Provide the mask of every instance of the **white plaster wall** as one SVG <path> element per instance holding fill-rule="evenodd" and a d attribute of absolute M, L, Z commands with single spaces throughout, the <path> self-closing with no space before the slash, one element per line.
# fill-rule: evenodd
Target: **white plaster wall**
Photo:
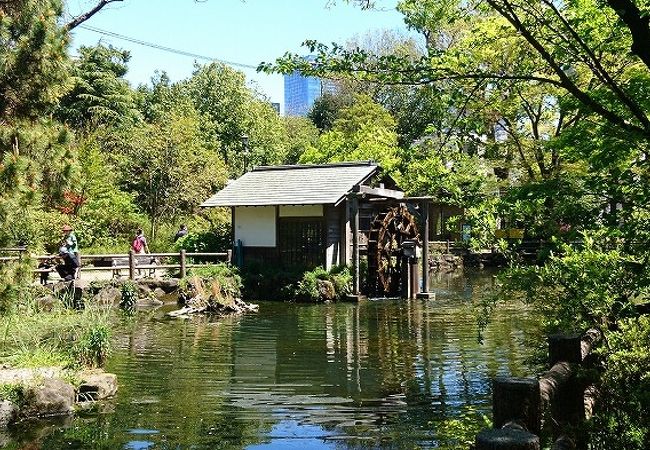
<path fill-rule="evenodd" d="M 234 207 L 235 240 L 241 240 L 244 246 L 251 247 L 276 247 L 276 210 L 274 206 L 265 206 L 263 207 Z"/>
<path fill-rule="evenodd" d="M 323 205 L 281 205 L 279 211 L 279 217 L 323 217 Z"/>
<path fill-rule="evenodd" d="M 326 270 L 330 270 L 332 267 L 340 264 L 340 243 L 331 243 L 326 249 Z"/>

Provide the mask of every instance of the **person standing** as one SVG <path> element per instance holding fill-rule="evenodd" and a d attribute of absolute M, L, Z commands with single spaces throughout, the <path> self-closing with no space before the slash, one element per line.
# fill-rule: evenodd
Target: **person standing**
<path fill-rule="evenodd" d="M 137 255 L 143 255 L 149 253 L 148 245 L 142 229 L 137 229 L 136 234 L 132 242 L 131 246 L 131 250 Z M 146 261 L 143 261 L 143 258 L 136 258 L 136 264 L 145 263 L 146 265 Z M 141 269 L 138 269 L 138 273 L 141 277 L 143 273 Z"/>
<path fill-rule="evenodd" d="M 137 254 L 145 254 L 149 253 L 148 245 L 142 229 L 138 229 L 134 238 L 131 245 L 131 249 Z"/>

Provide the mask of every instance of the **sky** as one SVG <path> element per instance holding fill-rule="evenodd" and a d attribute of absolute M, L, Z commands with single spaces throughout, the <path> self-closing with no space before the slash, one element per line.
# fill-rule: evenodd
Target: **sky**
<path fill-rule="evenodd" d="M 95 45 L 100 42 L 130 51 L 129 71 L 125 78 L 134 86 L 149 83 L 156 70 L 167 72 L 173 82 L 191 76 L 195 61 L 204 64 L 209 61 L 189 56 L 180 55 L 132 42 L 139 41 L 184 52 L 253 67 L 262 62 L 271 62 L 288 51 L 305 55 L 308 50 L 300 45 L 307 39 L 315 39 L 324 43 L 336 42 L 342 44 L 354 37 L 363 37 L 369 33 L 385 30 L 406 31 L 402 15 L 395 10 L 396 0 L 378 0 L 376 10 L 362 10 L 357 6 L 339 0 L 333 5 L 331 0 L 124 0 L 109 5 L 81 26 L 73 30 L 72 55 L 79 46 Z M 254 68 L 232 66 L 246 74 L 249 81 L 256 84 L 273 102 L 283 103 L 283 80 L 281 75 L 258 74 Z M 98 0 L 67 0 L 67 14 L 75 15 L 90 9 Z"/>

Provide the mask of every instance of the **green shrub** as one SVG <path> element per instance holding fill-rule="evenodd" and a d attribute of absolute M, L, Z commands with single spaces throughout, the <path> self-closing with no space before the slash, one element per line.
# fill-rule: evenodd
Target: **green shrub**
<path fill-rule="evenodd" d="M 331 282 L 334 288 L 335 300 L 341 300 L 350 290 L 352 280 L 352 276 L 349 270 L 346 266 L 337 266 L 328 271 L 321 267 L 318 267 L 311 271 L 305 272 L 301 280 L 297 283 L 297 287 L 294 292 L 295 299 L 309 301 L 317 301 L 322 300 L 319 288 L 319 281 L 327 281 Z"/>
<path fill-rule="evenodd" d="M 320 297 L 318 286 L 318 280 L 328 281 L 329 277 L 329 273 L 321 267 L 318 267 L 313 270 L 304 273 L 302 278 L 298 283 L 295 292 L 295 296 L 298 300 L 313 301 L 318 301 Z"/>
<path fill-rule="evenodd" d="M 244 286 L 243 290 L 246 298 L 254 298 L 270 300 L 309 301 L 318 301 L 322 299 L 319 290 L 319 281 L 330 281 L 334 288 L 336 300 L 340 300 L 351 291 L 352 274 L 347 266 L 335 266 L 329 272 L 320 266 L 308 272 L 296 267 L 282 268 L 267 265 L 257 262 L 252 262 L 244 267 L 242 272 Z"/>
<path fill-rule="evenodd" d="M 230 235 L 230 229 L 228 229 L 224 225 L 223 230 L 215 230 L 197 233 L 189 233 L 174 243 L 174 249 L 177 250 L 184 249 L 189 252 L 225 252 L 231 248 Z"/>
<path fill-rule="evenodd" d="M 353 279 L 351 271 L 349 267 L 343 265 L 339 265 L 332 268 L 330 271 L 331 278 L 329 279 L 333 282 L 337 296 L 337 299 L 342 299 L 343 297 L 351 292 L 352 284 Z M 360 272 L 364 268 L 360 267 Z"/>
<path fill-rule="evenodd" d="M 24 398 L 24 393 L 23 386 L 19 384 L 0 384 L 0 400 L 6 400 L 11 402 L 15 405 L 22 405 Z"/>
<path fill-rule="evenodd" d="M 619 321 L 617 330 L 606 334 L 609 346 L 604 364 L 605 369 L 601 379 L 600 395 L 591 425 L 592 448 L 597 449 L 619 448 L 624 449 L 645 449 L 650 439 L 650 316 L 641 316 L 636 318 Z"/>
<path fill-rule="evenodd" d="M 185 223 L 188 227 L 189 233 L 177 241 L 173 243 L 173 250 L 178 251 L 184 249 L 189 252 L 224 252 L 232 248 L 232 232 L 230 212 L 229 208 L 211 208 L 200 213 L 187 217 L 178 223 Z M 176 224 L 173 230 L 169 235 L 170 242 L 179 228 Z"/>

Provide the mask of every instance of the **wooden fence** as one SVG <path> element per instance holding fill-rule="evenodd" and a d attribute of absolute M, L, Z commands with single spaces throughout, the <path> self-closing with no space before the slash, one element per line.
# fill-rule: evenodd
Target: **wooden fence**
<path fill-rule="evenodd" d="M 430 251 L 434 253 L 447 253 L 447 254 L 451 253 L 455 250 L 463 249 L 463 243 L 459 241 L 449 240 L 430 240 L 429 243 Z"/>
<path fill-rule="evenodd" d="M 136 254 L 132 251 L 124 254 L 112 254 L 80 255 L 81 265 L 79 270 L 83 272 L 96 271 L 113 271 L 114 276 L 122 270 L 128 270 L 128 276 L 132 281 L 136 276 L 136 272 L 144 270 L 171 269 L 178 269 L 181 277 L 186 276 L 187 269 L 203 266 L 207 263 L 196 263 L 195 259 L 208 259 L 230 262 L 232 258 L 232 252 L 188 252 L 182 250 L 177 253 L 158 253 Z M 26 247 L 15 247 L 13 248 L 0 248 L 0 253 L 18 253 L 18 256 L 0 256 L 0 263 L 4 262 L 22 260 L 26 251 Z M 38 261 L 45 261 L 55 258 L 55 255 L 39 255 L 31 257 Z M 32 270 L 35 274 L 53 271 L 50 269 L 41 269 Z M 178 260 L 178 263 L 169 263 L 170 259 Z M 91 260 L 94 264 L 88 264 Z"/>
<path fill-rule="evenodd" d="M 549 361 L 551 369 L 539 379 L 519 378 L 498 378 L 493 381 L 493 429 L 480 432 L 476 437 L 475 450 L 540 450 L 540 435 L 543 425 L 552 426 L 551 432 L 555 439 L 551 450 L 564 450 L 585 448 L 584 443 L 567 432 L 589 416 L 593 405 L 593 388 L 587 388 L 575 379 L 576 371 L 591 351 L 595 343 L 601 339 L 601 333 L 595 330 L 590 330 L 583 335 L 554 335 L 549 337 Z M 550 417 L 551 419 L 544 422 L 544 417 Z"/>

